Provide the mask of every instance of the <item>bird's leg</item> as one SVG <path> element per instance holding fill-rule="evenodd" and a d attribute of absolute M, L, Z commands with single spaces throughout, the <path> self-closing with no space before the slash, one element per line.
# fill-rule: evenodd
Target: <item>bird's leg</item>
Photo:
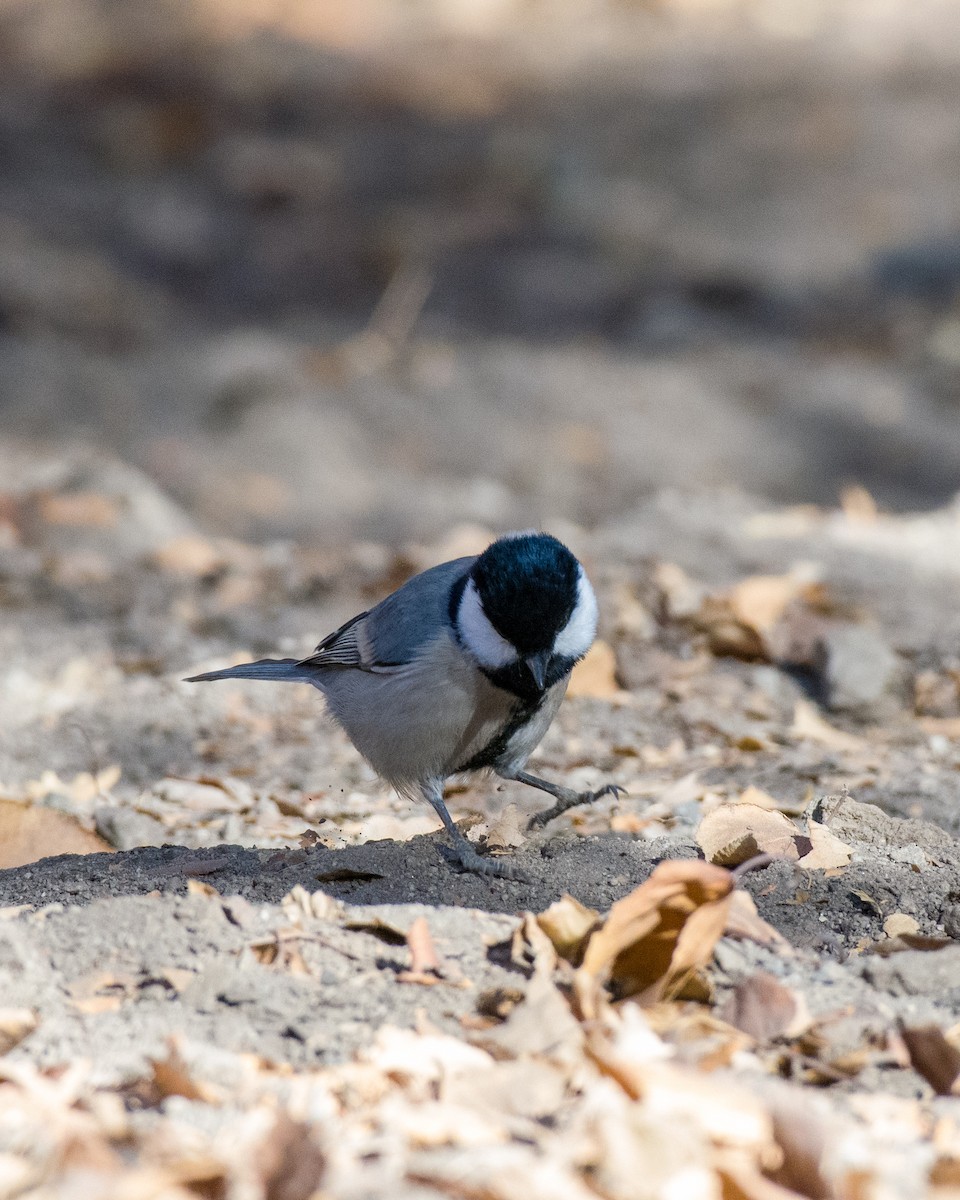
<path fill-rule="evenodd" d="M 543 791 L 555 798 L 556 802 L 552 807 L 536 814 L 528 821 L 527 829 L 540 828 L 571 808 L 579 805 L 591 803 L 606 795 L 619 795 L 626 790 L 617 785 L 608 784 L 598 790 L 581 792 L 542 779 L 524 771 L 517 771 L 510 778 Z"/>
<path fill-rule="evenodd" d="M 442 784 L 432 784 L 423 787 L 423 794 L 439 816 L 453 844 L 449 847 L 440 846 L 440 850 L 444 857 L 458 865 L 464 871 L 518 881 L 524 880 L 524 875 L 514 866 L 506 861 L 481 856 L 471 843 L 467 841 L 452 819 L 443 799 Z"/>

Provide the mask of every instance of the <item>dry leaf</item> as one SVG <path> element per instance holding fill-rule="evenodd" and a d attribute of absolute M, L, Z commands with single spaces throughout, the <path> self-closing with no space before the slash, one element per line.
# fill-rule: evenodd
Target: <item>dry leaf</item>
<path fill-rule="evenodd" d="M 511 962 L 521 970 L 527 970 L 532 963 L 534 975 L 551 977 L 557 965 L 557 953 L 551 939 L 541 927 L 536 916 L 529 912 L 525 912 L 520 924 L 514 931 L 511 941 Z"/>
<path fill-rule="evenodd" d="M 219 897 L 219 893 L 212 885 L 190 877 L 187 881 L 187 894 L 191 896 L 207 898 Z"/>
<path fill-rule="evenodd" d="M 765 809 L 778 810 L 780 806 L 774 797 L 760 788 L 750 785 L 738 796 L 735 803 L 742 804 L 751 804 Z"/>
<path fill-rule="evenodd" d="M 835 835 L 825 826 L 811 819 L 807 825 L 807 836 L 811 843 L 811 849 L 798 860 L 798 866 L 808 870 L 819 869 L 834 869 L 847 866 L 850 861 L 852 852 L 850 847 Z"/>
<path fill-rule="evenodd" d="M 745 862 L 759 853 L 768 853 L 795 860 L 799 857 L 796 841 L 799 831 L 792 821 L 782 813 L 752 804 L 738 803 L 719 807 L 705 816 L 696 831 L 696 840 L 709 861 L 720 865 L 733 866 Z"/>
<path fill-rule="evenodd" d="M 726 924 L 730 895 L 734 886 L 733 876 L 723 869 L 698 861 L 669 861 L 658 864 L 647 881 L 613 906 L 602 926 L 590 936 L 582 964 L 575 975 L 575 991 L 584 1017 L 595 1016 L 600 1005 L 600 988 L 609 983 L 617 999 L 635 995 L 642 1003 L 653 1003 L 677 992 L 686 980 L 707 963 Z"/>
<path fill-rule="evenodd" d="M 168 1054 L 164 1060 L 150 1060 L 153 1076 L 153 1083 L 162 1098 L 177 1095 L 189 1100 L 195 1100 L 216 1103 L 218 1098 L 211 1088 L 195 1080 L 189 1067 L 183 1059 L 177 1038 L 171 1038 L 168 1045 Z"/>
<path fill-rule="evenodd" d="M 108 528 L 116 525 L 120 515 L 120 508 L 117 499 L 100 493 L 79 491 L 44 495 L 39 498 L 38 509 L 41 518 L 49 524 L 73 527 L 89 527 Z"/>
<path fill-rule="evenodd" d="M 0 1054 L 5 1054 L 20 1042 L 37 1027 L 38 1017 L 32 1010 L 25 1008 L 1 1008 L 0 1013 Z"/>
<path fill-rule="evenodd" d="M 797 1038 L 810 1024 L 810 1016 L 802 997 L 779 982 L 775 977 L 764 971 L 758 971 L 737 983 L 720 1013 L 721 1019 L 763 1044 L 781 1036 Z"/>
<path fill-rule="evenodd" d="M 807 700 L 799 700 L 796 704 L 790 733 L 795 739 L 815 741 L 832 749 L 852 751 L 861 749 L 864 744 L 861 739 L 836 728 L 822 718 L 814 705 Z"/>
<path fill-rule="evenodd" d="M 582 959 L 586 941 L 601 921 L 600 915 L 597 911 L 585 906 L 568 894 L 564 895 L 536 918 L 537 923 L 547 935 L 559 955 L 576 966 Z"/>
<path fill-rule="evenodd" d="M 39 805 L 23 804 L 17 801 L 0 799 L 0 869 L 21 866 L 34 862 L 41 858 L 65 854 L 84 854 L 113 852 L 113 847 L 95 834 L 85 829 L 72 817 L 57 810 Z"/>
<path fill-rule="evenodd" d="M 739 888 L 731 896 L 725 935 L 742 940 L 750 940 L 776 949 L 781 955 L 790 956 L 794 954 L 793 946 L 779 931 L 762 919 L 759 915 L 751 893 Z"/>
<path fill-rule="evenodd" d="M 315 1133 L 308 1124 L 294 1120 L 286 1112 L 281 1112 L 263 1141 L 256 1157 L 258 1168 L 262 1176 L 262 1200 L 305 1200 L 320 1195 L 326 1163 L 325 1156 L 317 1143 Z"/>
<path fill-rule="evenodd" d="M 196 534 L 185 534 L 167 542 L 155 550 L 151 558 L 155 565 L 174 574 L 197 578 L 214 574 L 225 565 L 224 557 L 208 539 Z"/>
<path fill-rule="evenodd" d="M 918 935 L 921 927 L 915 918 L 901 912 L 895 912 L 885 919 L 883 928 L 888 937 L 895 938 L 904 935 Z"/>
<path fill-rule="evenodd" d="M 653 573 L 653 581 L 663 597 L 663 605 L 668 617 L 675 620 L 683 620 L 696 615 L 704 601 L 705 589 L 701 584 L 695 583 L 678 565 L 666 562 L 657 565 Z"/>
<path fill-rule="evenodd" d="M 524 827 L 526 823 L 521 821 L 520 813 L 516 805 L 508 804 L 490 824 L 486 832 L 486 845 L 493 849 L 508 849 L 522 846 L 526 839 Z"/>
<path fill-rule="evenodd" d="M 938 1026 L 930 1025 L 916 1028 L 901 1028 L 900 1033 L 908 1051 L 913 1068 L 928 1082 L 937 1094 L 943 1096 L 960 1095 L 960 1050 L 953 1046 Z"/>
<path fill-rule="evenodd" d="M 617 663 L 615 654 L 611 646 L 603 640 L 597 640 L 593 644 L 587 654 L 574 668 L 569 681 L 567 692 L 567 696 L 603 699 L 621 698 L 626 695 L 617 680 Z"/>
<path fill-rule="evenodd" d="M 134 976 L 104 972 L 75 981 L 68 989 L 71 1006 L 78 1011 L 88 1015 L 117 1011 L 128 998 L 136 993 L 138 981 Z"/>
<path fill-rule="evenodd" d="M 420 915 L 412 923 L 405 938 L 411 955 L 410 975 L 423 975 L 429 972 L 438 973 L 441 965 L 426 918 Z"/>
<path fill-rule="evenodd" d="M 809 581 L 797 572 L 785 575 L 760 575 L 747 577 L 734 586 L 728 594 L 729 603 L 735 615 L 743 622 L 764 636 L 770 633 L 783 616 L 787 607 L 803 590 Z"/>
<path fill-rule="evenodd" d="M 769 655 L 764 639 L 758 631 L 738 616 L 728 598 L 709 596 L 704 600 L 696 618 L 697 627 L 705 633 L 712 653 L 719 656 L 730 656 L 749 661 L 766 660 Z"/>

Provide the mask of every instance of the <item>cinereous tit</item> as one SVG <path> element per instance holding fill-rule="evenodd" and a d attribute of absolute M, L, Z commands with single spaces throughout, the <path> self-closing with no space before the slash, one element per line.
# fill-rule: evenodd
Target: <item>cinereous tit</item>
<path fill-rule="evenodd" d="M 523 782 L 554 796 L 556 804 L 530 821 L 542 825 L 569 808 L 619 790 L 612 785 L 585 794 L 550 783 L 523 770 L 529 756 L 543 738 L 561 703 L 574 664 L 586 654 L 595 637 L 598 612 L 595 594 L 580 563 L 558 539 L 544 533 L 528 532 L 500 537 L 480 555 L 446 562 L 416 575 L 366 613 L 360 613 L 322 641 L 312 655 L 303 659 L 262 660 L 194 676 L 190 682 L 230 678 L 304 682 L 321 690 L 332 715 L 374 770 L 405 796 L 426 798 L 436 811 L 454 844 L 448 856 L 466 870 L 509 878 L 517 876 L 507 863 L 484 857 L 460 834 L 443 801 L 443 785 L 448 776 L 487 769 L 504 779 Z"/>

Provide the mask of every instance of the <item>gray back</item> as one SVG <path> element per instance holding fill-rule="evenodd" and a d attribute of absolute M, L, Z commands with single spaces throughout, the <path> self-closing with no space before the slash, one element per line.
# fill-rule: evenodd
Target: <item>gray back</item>
<path fill-rule="evenodd" d="M 476 560 L 475 556 L 467 556 L 438 565 L 415 576 L 369 611 L 363 623 L 363 628 L 375 661 L 382 664 L 406 663 L 410 661 L 421 647 L 436 638 L 441 629 L 447 626 L 450 591 L 456 581 L 467 572 Z"/>

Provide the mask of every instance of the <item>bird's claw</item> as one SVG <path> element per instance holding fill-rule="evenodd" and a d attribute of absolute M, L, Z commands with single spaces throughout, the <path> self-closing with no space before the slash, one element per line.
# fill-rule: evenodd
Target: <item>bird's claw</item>
<path fill-rule="evenodd" d="M 564 789 L 554 805 L 547 809 L 533 815 L 527 823 L 527 831 L 540 829 L 571 808 L 586 804 L 591 804 L 607 795 L 613 795 L 615 798 L 626 794 L 626 789 L 620 785 L 610 783 L 594 791 L 576 792 L 571 789 Z"/>
<path fill-rule="evenodd" d="M 463 842 L 451 846 L 438 842 L 438 848 L 442 856 L 452 865 L 465 872 L 517 882 L 530 883 L 529 877 L 513 864 L 505 860 L 482 856 L 469 843 Z"/>

